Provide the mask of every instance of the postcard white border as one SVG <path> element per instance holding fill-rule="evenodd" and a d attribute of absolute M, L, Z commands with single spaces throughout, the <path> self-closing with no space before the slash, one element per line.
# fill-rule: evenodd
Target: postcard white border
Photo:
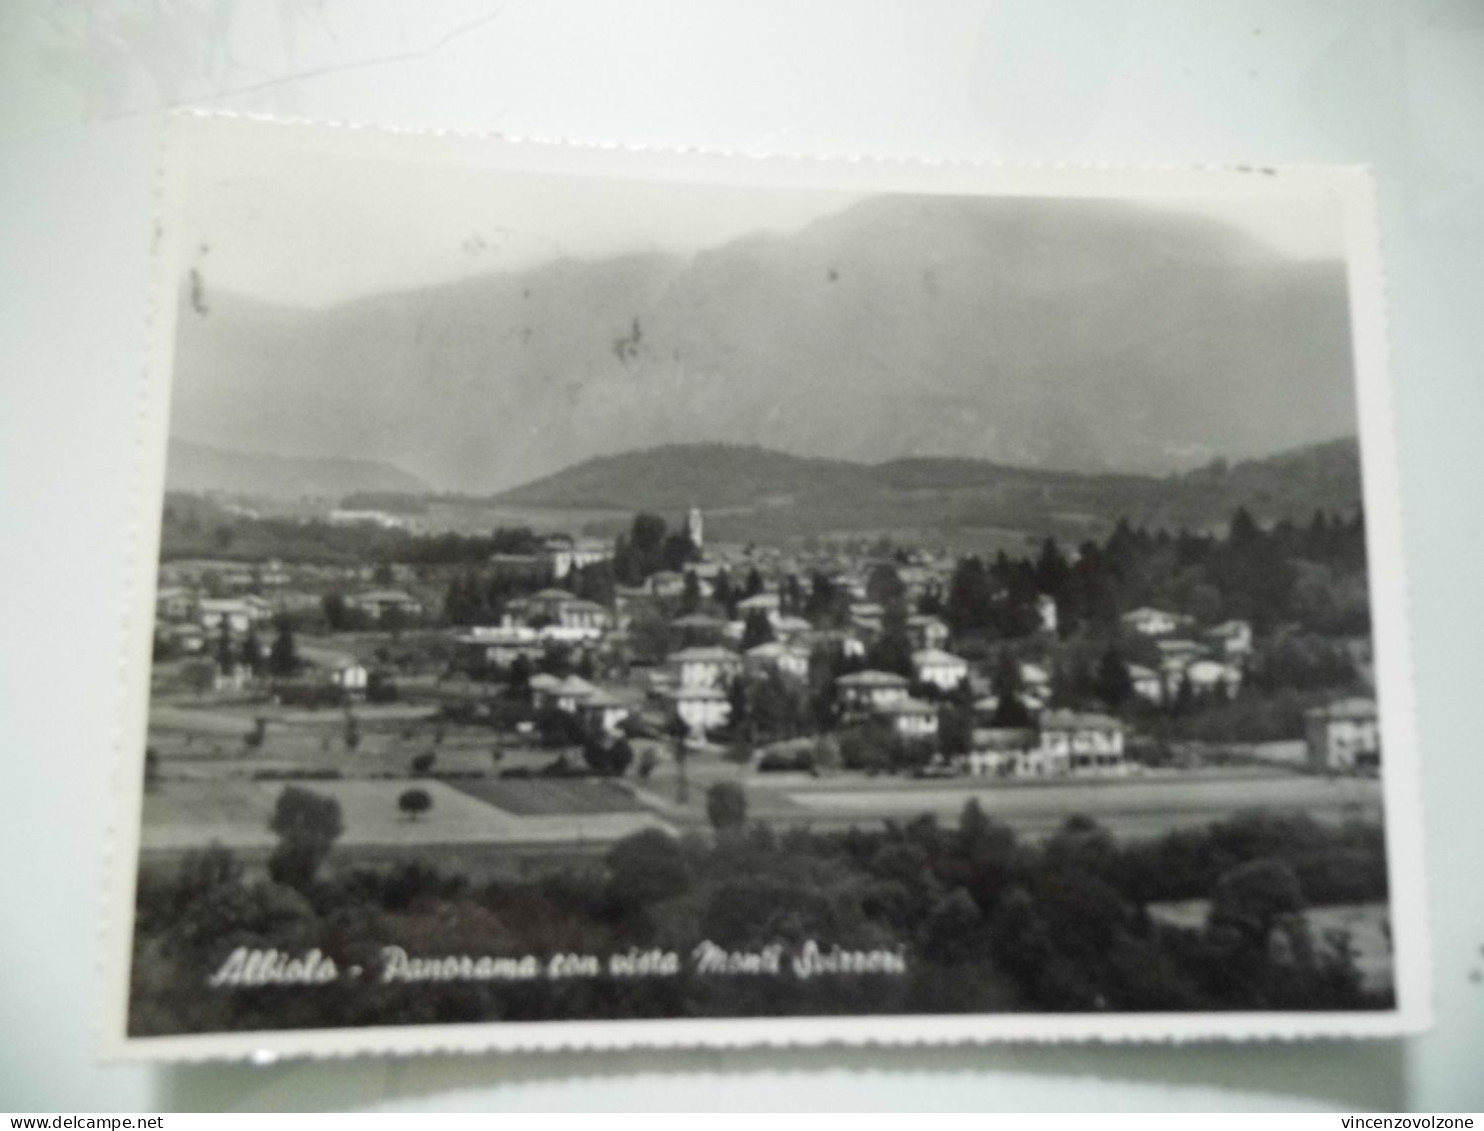
<path fill-rule="evenodd" d="M 978 1043 L 996 1041 L 1166 1042 L 1395 1036 L 1421 1032 L 1432 1025 L 1433 1003 L 1402 513 L 1379 228 L 1373 179 L 1367 167 L 1254 166 L 1202 167 L 987 163 L 972 161 L 663 150 L 444 131 L 189 112 L 171 118 L 160 168 L 147 358 L 140 389 L 132 486 L 127 593 L 113 783 L 116 800 L 103 898 L 99 1047 L 104 1059 L 189 1062 L 445 1052 Z M 474 1023 L 130 1038 L 126 1030 L 149 682 L 153 600 L 159 543 L 182 234 L 172 223 L 182 197 L 179 157 L 195 144 L 228 144 L 243 131 L 277 131 L 318 150 L 399 155 L 466 166 L 683 182 L 910 193 L 1110 198 L 1327 195 L 1343 217 L 1367 526 L 1376 675 L 1385 758 L 1382 773 L 1397 1008 L 1378 1012 L 1024 1014 Z"/>

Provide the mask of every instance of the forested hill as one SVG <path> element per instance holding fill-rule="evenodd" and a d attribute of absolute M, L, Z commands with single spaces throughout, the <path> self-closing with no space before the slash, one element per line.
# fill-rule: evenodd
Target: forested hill
<path fill-rule="evenodd" d="M 167 468 L 168 490 L 200 493 L 213 492 L 290 499 L 309 497 L 332 498 L 359 492 L 395 492 L 401 494 L 421 494 L 432 490 L 427 482 L 392 465 L 367 459 L 301 458 L 224 449 L 173 437 L 169 441 Z"/>
<path fill-rule="evenodd" d="M 549 509 L 681 512 L 695 504 L 715 515 L 728 535 L 760 538 L 826 531 L 900 529 L 948 532 L 987 528 L 1072 533 L 1076 528 L 1099 529 L 1122 517 L 1151 526 L 1206 528 L 1224 523 L 1238 506 L 1247 506 L 1260 520 L 1305 519 L 1317 509 L 1340 513 L 1352 512 L 1361 502 L 1358 444 L 1348 437 L 1230 466 L 1219 461 L 1196 471 L 1163 477 L 1069 473 L 1010 467 L 987 461 L 951 458 L 912 458 L 872 465 L 836 460 L 807 459 L 758 447 L 713 444 L 673 445 L 590 460 L 496 496 L 499 505 Z"/>

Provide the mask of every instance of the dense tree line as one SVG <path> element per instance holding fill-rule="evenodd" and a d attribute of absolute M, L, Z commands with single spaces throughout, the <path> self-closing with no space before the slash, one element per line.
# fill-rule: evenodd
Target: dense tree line
<path fill-rule="evenodd" d="M 405 529 L 371 524 L 336 524 L 320 519 L 301 520 L 287 517 L 260 517 L 231 512 L 184 496 L 169 495 L 163 513 L 161 561 L 193 557 L 213 557 L 245 562 L 276 560 L 324 564 L 406 563 L 411 565 L 436 566 L 486 562 L 493 554 L 533 555 L 541 550 L 542 538 L 526 527 L 501 527 L 484 536 L 454 533 L 418 534 Z"/>
<path fill-rule="evenodd" d="M 615 542 L 612 568 L 617 582 L 627 586 L 637 586 L 654 573 L 664 570 L 682 572 L 687 564 L 697 560 L 700 552 L 691 539 L 683 523 L 676 529 L 671 530 L 663 517 L 647 513 L 640 513 L 635 516 L 627 533 L 619 535 Z"/>
<path fill-rule="evenodd" d="M 1315 632 L 1362 633 L 1369 627 L 1365 589 L 1365 537 L 1363 516 L 1341 517 L 1319 512 L 1304 526 L 1284 520 L 1264 529 L 1243 507 L 1235 512 L 1224 533 L 1152 531 L 1121 521 L 1105 540 L 1084 542 L 1073 555 L 1049 538 L 1034 556 L 1012 557 L 1002 552 L 990 561 L 971 555 L 960 559 L 943 598 L 930 598 L 956 633 L 1001 638 L 1024 637 L 1041 627 L 1035 603 L 1041 593 L 1057 602 L 1059 633 L 1065 637 L 1081 632 L 1113 633 L 1120 613 L 1145 604 L 1188 613 L 1204 624 L 1235 618 L 1248 620 L 1261 632 L 1292 621 Z"/>
<path fill-rule="evenodd" d="M 1043 843 L 1024 842 L 969 802 L 955 826 L 924 817 L 899 826 L 830 834 L 745 828 L 745 794 L 707 795 L 715 841 L 644 832 L 617 843 L 602 862 L 565 868 L 541 878 L 477 883 L 414 863 L 373 871 L 334 862 L 339 813 L 303 796 L 281 804 L 274 825 L 281 838 L 268 878 L 249 876 L 230 852 L 217 848 L 191 854 L 173 871 L 145 867 L 138 891 L 131 1031 L 139 1034 L 267 1028 L 573 1018 L 964 1011 L 1332 1010 L 1385 1008 L 1390 996 L 1363 990 L 1350 950 L 1339 940 L 1317 946 L 1302 913 L 1307 904 L 1385 899 L 1386 877 L 1380 830 L 1368 825 L 1326 826 L 1302 816 L 1253 815 L 1144 842 L 1121 844 L 1092 821 L 1074 817 Z M 702 939 L 738 951 L 778 944 L 889 950 L 905 957 L 904 976 L 860 975 L 816 979 L 695 977 L 567 982 L 389 985 L 370 979 L 319 986 L 202 992 L 200 987 L 235 946 L 302 952 L 317 947 L 341 964 L 375 969 L 385 944 L 423 955 L 609 954 L 654 946 L 687 956 Z M 1211 901 L 1205 927 L 1179 930 L 1150 917 L 1148 901 L 1193 898 Z"/>

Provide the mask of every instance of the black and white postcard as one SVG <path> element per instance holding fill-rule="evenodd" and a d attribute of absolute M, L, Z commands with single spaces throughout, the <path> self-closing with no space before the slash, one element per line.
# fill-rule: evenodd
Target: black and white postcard
<path fill-rule="evenodd" d="M 341 126 L 187 116 L 173 123 L 162 172 L 152 344 L 140 419 L 139 526 L 119 763 L 105 1039 L 111 1055 L 174 1059 L 501 1048 L 1383 1035 L 1424 1028 L 1430 1004 L 1402 552 L 1373 189 L 1357 168 L 1087 169 L 648 152 Z"/>

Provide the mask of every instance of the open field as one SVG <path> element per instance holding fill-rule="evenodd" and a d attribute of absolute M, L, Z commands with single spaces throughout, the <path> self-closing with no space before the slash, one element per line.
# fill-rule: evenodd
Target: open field
<path fill-rule="evenodd" d="M 610 781 L 570 780 L 522 780 L 481 778 L 454 780 L 448 783 L 452 788 L 511 813 L 522 815 L 586 814 L 648 811 L 628 791 Z"/>
<path fill-rule="evenodd" d="M 513 814 L 438 781 L 338 781 L 301 782 L 301 787 L 339 802 L 345 829 L 336 847 L 402 847 L 473 844 L 545 844 L 557 846 L 594 842 L 608 843 L 649 827 L 670 827 L 646 811 L 543 815 Z M 141 849 L 166 851 L 203 847 L 215 841 L 229 848 L 267 849 L 277 841 L 269 826 L 276 800 L 287 783 L 240 781 L 176 781 L 163 783 L 144 795 Z M 432 808 L 423 816 L 412 820 L 400 813 L 397 802 L 404 791 L 413 787 L 425 789 L 433 799 Z"/>
<path fill-rule="evenodd" d="M 684 805 L 677 803 L 678 787 L 668 766 L 634 791 L 639 798 L 673 820 L 696 826 L 705 824 L 705 790 L 713 780 L 736 780 L 746 788 L 749 820 L 764 821 L 778 828 L 802 826 L 820 830 L 862 827 L 929 814 L 947 824 L 956 822 L 965 803 L 974 798 L 987 814 L 1027 837 L 1049 836 L 1072 814 L 1091 816 L 1120 838 L 1148 838 L 1179 828 L 1200 827 L 1247 810 L 1302 811 L 1322 821 L 1380 820 L 1382 788 L 1375 779 L 1315 777 L 1255 768 L 1171 772 L 1123 779 L 991 782 L 975 778 L 922 780 L 836 776 L 816 779 L 803 775 L 740 775 L 734 766 L 692 766 L 689 799 Z"/>
<path fill-rule="evenodd" d="M 1152 837 L 1175 828 L 1205 825 L 1247 809 L 1299 810 L 1321 820 L 1338 822 L 1348 818 L 1379 819 L 1381 806 L 1380 782 L 1364 779 L 1336 779 L 1285 775 L 1266 776 L 1104 780 L 1097 782 L 1022 783 L 986 786 L 968 778 L 960 782 L 904 783 L 896 790 L 841 788 L 829 782 L 786 790 L 789 819 L 814 821 L 798 815 L 798 807 L 833 826 L 871 818 L 905 820 L 925 812 L 953 821 L 971 797 L 990 815 L 1027 835 L 1048 835 L 1069 816 L 1080 813 L 1093 818 L 1119 837 Z M 760 818 L 766 805 L 764 791 L 754 791 Z"/>
<path fill-rule="evenodd" d="M 497 768 L 521 767 L 538 768 L 554 758 L 555 752 L 506 746 L 488 727 L 440 724 L 431 717 L 437 709 L 394 704 L 383 707 L 358 705 L 355 710 L 357 745 L 350 749 L 345 712 L 333 708 L 316 711 L 247 705 L 195 707 L 153 704 L 148 743 L 160 759 L 161 772 L 168 777 L 250 777 L 262 771 L 333 770 L 345 777 L 379 777 L 407 775 L 414 759 L 432 752 L 440 772 L 485 773 Z M 247 740 L 259 717 L 267 722 L 262 744 L 253 748 Z M 498 746 L 501 755 L 498 764 L 492 758 Z"/>

